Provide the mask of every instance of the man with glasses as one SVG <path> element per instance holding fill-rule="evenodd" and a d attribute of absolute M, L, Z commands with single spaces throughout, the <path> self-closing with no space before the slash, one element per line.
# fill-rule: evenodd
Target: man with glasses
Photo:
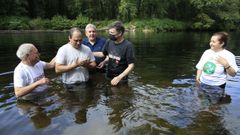
<path fill-rule="evenodd" d="M 61 47 L 58 51 L 56 57 L 56 64 L 55 69 L 56 73 L 62 73 L 62 80 L 66 87 L 70 88 L 76 85 L 85 85 L 85 84 L 89 79 L 88 67 L 89 68 L 95 68 L 96 66 L 95 59 L 90 49 L 86 46 L 82 45 L 82 35 L 79 28 L 75 27 L 71 29 L 70 28 L 69 37 L 69 42 Z"/>
<path fill-rule="evenodd" d="M 120 82 L 127 82 L 129 73 L 134 69 L 134 63 L 135 59 L 133 47 L 132 43 L 125 39 L 124 38 L 123 34 L 124 36 L 125 29 L 122 23 L 118 21 L 115 21 L 109 28 L 109 36 L 110 40 L 106 41 L 106 42 L 104 46 L 103 52 L 97 52 L 93 54 L 99 57 L 101 57 L 108 56 L 107 77 L 111 79 L 111 83 L 112 85 L 116 85 Z M 99 66 L 104 65 L 106 61 L 103 61 Z"/>
<path fill-rule="evenodd" d="M 28 100 L 38 100 L 38 98 L 42 97 L 47 90 L 47 84 L 49 83 L 49 79 L 45 77 L 44 73 L 44 69 L 47 69 L 54 68 L 55 64 L 55 59 L 53 58 L 50 63 L 42 61 L 39 59 L 40 54 L 37 49 L 33 44 L 29 43 L 25 43 L 21 45 L 20 45 L 16 53 L 16 54 L 21 61 L 17 66 L 14 71 L 14 90 L 15 94 L 19 99 Z"/>

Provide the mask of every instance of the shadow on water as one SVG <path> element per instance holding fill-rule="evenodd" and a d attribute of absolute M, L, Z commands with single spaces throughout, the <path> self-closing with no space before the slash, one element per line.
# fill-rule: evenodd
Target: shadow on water
<path fill-rule="evenodd" d="M 3 69 L 0 76 L 0 134 L 9 134 L 13 135 L 24 134 L 33 134 L 40 135 L 44 134 L 63 135 L 69 134 L 74 135 L 80 134 L 87 135 L 91 135 L 95 134 L 102 135 L 126 135 L 130 134 L 145 135 L 147 134 L 152 135 L 158 134 L 169 135 L 225 135 L 227 134 L 236 135 L 240 129 L 239 121 L 240 117 L 239 109 L 240 103 L 240 82 L 240 73 L 238 72 L 237 76 L 228 80 L 225 93 L 227 97 L 217 104 L 212 104 L 205 98 L 199 97 L 198 89 L 195 85 L 194 77 L 195 71 L 194 67 L 201 54 L 197 48 L 204 50 L 204 46 L 199 45 L 208 42 L 202 39 L 208 38 L 210 34 L 178 34 L 171 34 L 151 35 L 151 40 L 147 37 L 135 37 L 140 39 L 135 39 L 129 35 L 135 43 L 136 53 L 138 59 L 134 72 L 130 75 L 128 84 L 123 84 L 117 87 L 112 87 L 102 73 L 94 73 L 89 84 L 84 88 L 79 88 L 78 91 L 70 92 L 66 91 L 58 75 L 51 71 L 46 71 L 46 76 L 52 79 L 46 97 L 39 101 L 34 103 L 20 101 L 14 96 L 12 78 L 12 72 L 6 72 L 10 70 L 8 66 L 0 68 Z M 52 52 L 52 49 L 47 50 L 45 45 L 42 51 L 46 54 Z M 51 40 L 46 42 L 41 41 L 42 44 L 55 43 Z M 190 44 L 197 41 L 202 41 L 191 46 Z M 63 38 L 60 33 L 60 37 L 54 36 L 56 39 Z M 37 43 L 36 37 L 33 34 L 34 38 L 30 38 L 31 40 L 35 39 Z M 45 56 L 45 60 L 53 56 Z M 9 56 L 11 58 L 12 52 Z M 192 39 L 193 41 L 186 39 Z M 17 63 L 16 61 L 11 63 Z M 51 48 L 56 49 L 56 47 Z"/>

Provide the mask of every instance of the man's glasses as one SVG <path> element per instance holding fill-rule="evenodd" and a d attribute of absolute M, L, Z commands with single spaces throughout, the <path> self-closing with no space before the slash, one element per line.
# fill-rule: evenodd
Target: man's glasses
<path fill-rule="evenodd" d="M 75 42 L 82 42 L 82 39 L 78 40 L 72 40 Z"/>

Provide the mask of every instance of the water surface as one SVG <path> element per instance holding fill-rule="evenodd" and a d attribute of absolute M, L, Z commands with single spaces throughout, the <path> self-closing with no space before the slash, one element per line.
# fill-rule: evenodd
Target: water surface
<path fill-rule="evenodd" d="M 96 73 L 92 75 L 92 79 L 87 88 L 71 93 L 65 91 L 60 79 L 54 72 L 54 70 L 46 71 L 46 76 L 51 79 L 50 87 L 44 102 L 37 104 L 17 101 L 13 91 L 12 71 L 19 62 L 15 54 L 18 46 L 24 42 L 30 42 L 36 44 L 40 52 L 42 60 L 49 61 L 55 56 L 58 48 L 67 42 L 67 33 L 63 32 L 55 33 L 49 33 L 45 32 L 37 33 L 26 33 L 10 33 L 0 34 L 0 130 L 0 134 L 4 135 L 33 134 L 37 135 L 43 134 L 64 135 L 68 134 L 75 135 L 79 134 L 90 135 L 134 134 L 141 135 L 149 134 L 153 135 L 157 134 L 172 135 L 200 135 L 213 134 L 224 135 L 229 134 L 236 135 L 240 129 L 240 113 L 239 109 L 240 103 L 240 74 L 233 78 L 229 77 L 226 89 L 227 98 L 221 103 L 213 105 L 206 100 L 199 98 L 194 82 L 195 74 L 196 71 L 195 66 L 205 49 L 209 48 L 208 42 L 212 33 L 183 32 L 161 33 L 126 33 L 126 38 L 133 42 L 137 60 L 136 67 L 130 76 L 129 84 L 116 87 L 112 87 L 109 83 L 109 81 L 104 79 L 104 75 L 100 73 Z M 231 33 L 231 40 L 228 49 L 240 57 L 239 40 L 240 33 Z M 105 32 L 100 35 L 106 36 Z"/>

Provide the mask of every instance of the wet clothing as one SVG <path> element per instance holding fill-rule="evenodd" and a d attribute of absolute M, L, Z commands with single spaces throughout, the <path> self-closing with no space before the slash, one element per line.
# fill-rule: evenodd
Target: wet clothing
<path fill-rule="evenodd" d="M 103 53 L 104 55 L 108 55 L 109 59 L 107 69 L 107 77 L 112 79 L 113 78 L 117 76 L 123 72 L 128 66 L 130 64 L 134 63 L 135 60 L 133 46 L 128 40 L 124 39 L 122 43 L 117 44 L 113 41 L 112 40 L 108 40 L 104 46 Z M 123 81 L 129 77 L 127 76 L 122 79 Z"/>
<path fill-rule="evenodd" d="M 30 66 L 25 64 L 21 62 L 18 64 L 14 71 L 14 87 L 22 87 L 27 86 L 45 77 L 44 72 L 44 67 L 46 66 L 46 62 L 40 61 L 39 62 L 34 65 L 35 66 Z M 24 99 L 28 99 L 33 97 L 37 97 L 35 96 L 39 94 L 37 93 L 42 93 L 46 91 L 48 87 L 46 84 L 45 85 L 41 85 L 37 87 L 31 92 L 26 95 L 25 95 L 20 98 Z"/>
<path fill-rule="evenodd" d="M 97 37 L 96 40 L 96 41 L 93 45 L 89 42 L 88 38 L 84 38 L 82 43 L 90 48 L 92 52 L 102 52 L 104 45 L 106 41 L 106 39 L 105 38 L 101 38 Z M 95 61 L 97 64 L 97 65 L 104 60 L 104 58 L 96 57 L 95 56 Z"/>
<path fill-rule="evenodd" d="M 203 100 L 205 98 L 207 100 L 212 104 L 216 104 L 219 103 L 220 100 L 224 97 L 225 93 L 224 88 L 223 89 L 220 85 L 219 87 L 217 86 L 213 86 L 207 85 L 203 83 L 201 83 L 198 91 L 199 98 L 200 96 Z"/>
<path fill-rule="evenodd" d="M 227 73 L 225 70 L 224 66 L 216 62 L 216 60 L 215 60 L 217 56 L 220 56 L 226 59 L 231 67 L 232 67 L 237 73 L 238 69 L 235 59 L 235 56 L 229 51 L 225 49 L 221 51 L 217 52 L 212 51 L 214 50 L 208 49 L 203 54 L 200 60 L 196 66 L 196 68 L 202 70 L 202 73 L 200 77 L 200 81 L 205 84 L 213 86 L 220 86 L 226 83 L 227 77 Z"/>
<path fill-rule="evenodd" d="M 93 61 L 95 61 L 95 59 L 91 51 L 87 46 L 83 45 L 81 45 L 81 47 L 77 49 L 73 47 L 72 46 L 70 43 L 63 45 L 58 51 L 56 57 L 56 63 L 60 64 L 67 65 L 74 63 L 77 59 L 77 58 L 80 60 L 84 60 L 88 59 L 92 62 Z M 89 80 L 89 73 L 87 68 L 82 66 L 80 66 L 70 71 L 66 72 L 62 74 L 62 79 L 63 83 L 68 84 L 72 84 L 85 82 Z"/>

